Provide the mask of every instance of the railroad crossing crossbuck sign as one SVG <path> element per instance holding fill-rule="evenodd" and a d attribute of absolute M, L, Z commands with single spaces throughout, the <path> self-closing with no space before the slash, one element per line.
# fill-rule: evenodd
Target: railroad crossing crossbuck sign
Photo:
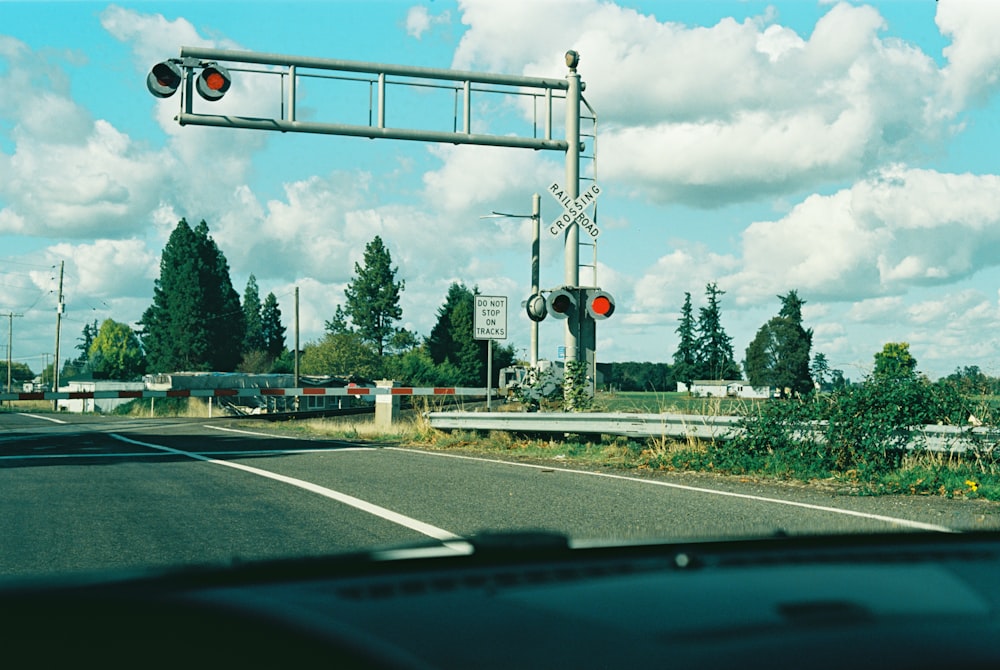
<path fill-rule="evenodd" d="M 597 197 L 600 193 L 600 189 L 595 182 L 583 193 L 575 199 L 571 199 L 566 190 L 554 181 L 547 190 L 564 208 L 563 213 L 549 225 L 550 235 L 557 236 L 575 222 L 592 240 L 596 241 L 600 233 L 598 228 L 586 212 L 586 208 L 591 204 L 596 202 Z"/>

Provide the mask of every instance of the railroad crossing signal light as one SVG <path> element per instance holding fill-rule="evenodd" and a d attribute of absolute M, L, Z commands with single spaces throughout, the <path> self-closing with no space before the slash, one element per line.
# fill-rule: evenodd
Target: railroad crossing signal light
<path fill-rule="evenodd" d="M 536 293 L 529 297 L 523 304 L 526 310 L 528 316 L 532 321 L 539 322 L 545 319 L 548 312 L 545 299 L 542 295 Z"/>
<path fill-rule="evenodd" d="M 612 295 L 600 289 L 588 289 L 586 292 L 586 300 L 587 310 L 590 317 L 596 320 L 601 320 L 606 319 L 614 313 L 615 307 L 615 302 Z"/>
<path fill-rule="evenodd" d="M 557 318 L 563 319 L 567 318 L 576 310 L 578 302 L 577 294 L 575 290 L 569 287 L 564 287 L 551 292 L 546 301 L 547 311 Z"/>
<path fill-rule="evenodd" d="M 147 77 L 147 89 L 155 96 L 161 98 L 166 98 L 172 96 L 181 84 L 183 78 L 183 74 L 180 66 L 175 62 L 169 60 L 157 64 L 153 67 Z"/>
<path fill-rule="evenodd" d="M 229 89 L 232 83 L 231 76 L 225 68 L 215 63 L 208 63 L 204 67 L 196 82 L 196 88 L 200 96 L 208 101 L 216 101 L 222 98 Z"/>

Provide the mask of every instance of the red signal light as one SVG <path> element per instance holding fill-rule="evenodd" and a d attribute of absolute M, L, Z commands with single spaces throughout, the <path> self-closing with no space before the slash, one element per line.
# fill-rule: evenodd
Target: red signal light
<path fill-rule="evenodd" d="M 613 311 L 613 306 L 610 300 L 605 296 L 599 296 L 591 302 L 590 308 L 596 313 L 607 316 Z"/>
<path fill-rule="evenodd" d="M 196 88 L 200 96 L 206 100 L 211 101 L 216 101 L 222 98 L 229 89 L 232 82 L 231 78 L 227 70 L 223 67 L 215 63 L 210 63 L 205 65 L 196 83 Z"/>
<path fill-rule="evenodd" d="M 612 295 L 599 289 L 588 289 L 586 293 L 587 305 L 588 314 L 595 320 L 602 320 L 611 316 L 615 310 L 615 302 Z"/>
<path fill-rule="evenodd" d="M 205 79 L 207 85 L 211 89 L 217 91 L 221 90 L 226 85 L 226 80 L 217 72 L 212 71 Z"/>

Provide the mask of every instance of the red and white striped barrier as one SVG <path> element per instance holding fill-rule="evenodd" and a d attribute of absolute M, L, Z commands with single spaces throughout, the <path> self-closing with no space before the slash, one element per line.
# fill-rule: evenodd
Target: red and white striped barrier
<path fill-rule="evenodd" d="M 0 393 L 0 400 L 9 401 L 85 399 L 124 399 L 157 398 L 282 396 L 422 396 L 486 396 L 488 392 L 487 388 L 464 387 L 430 387 L 426 388 L 406 387 L 355 387 L 323 388 L 310 387 L 304 388 L 269 388 L 213 389 L 132 390 L 82 391 L 65 392 Z M 490 389 L 495 394 L 497 389 Z"/>

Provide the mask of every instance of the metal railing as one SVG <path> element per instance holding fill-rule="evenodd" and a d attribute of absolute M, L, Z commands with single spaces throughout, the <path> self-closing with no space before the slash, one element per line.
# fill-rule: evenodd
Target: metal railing
<path fill-rule="evenodd" d="M 504 431 L 526 433 L 604 434 L 638 438 L 658 438 L 724 440 L 732 439 L 742 434 L 741 417 L 731 416 L 712 416 L 674 413 L 648 414 L 614 413 L 559 413 L 539 412 L 531 413 L 442 411 L 425 413 L 430 425 L 434 428 L 443 430 Z M 911 431 L 908 448 L 957 454 L 972 450 L 982 452 L 995 451 L 1000 443 L 1000 427 L 922 426 Z M 823 438 L 822 424 L 817 424 L 814 435 L 818 440 Z"/>

